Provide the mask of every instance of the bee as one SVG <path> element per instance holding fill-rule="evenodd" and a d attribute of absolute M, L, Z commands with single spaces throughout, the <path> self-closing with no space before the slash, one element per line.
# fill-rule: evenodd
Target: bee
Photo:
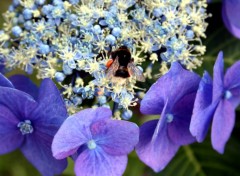
<path fill-rule="evenodd" d="M 131 56 L 131 54 L 129 50 L 126 46 L 121 46 L 116 50 L 110 53 L 110 59 L 107 63 L 106 66 L 107 67 L 106 76 L 107 78 L 112 80 L 114 78 L 121 78 L 125 79 L 131 77 L 132 77 L 138 81 L 143 82 L 145 81 L 145 77 L 143 75 L 142 71 L 134 64 L 134 60 Z"/>

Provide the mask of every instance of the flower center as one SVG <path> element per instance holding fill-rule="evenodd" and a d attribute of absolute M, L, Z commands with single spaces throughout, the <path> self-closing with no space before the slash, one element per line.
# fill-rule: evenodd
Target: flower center
<path fill-rule="evenodd" d="M 96 148 L 97 146 L 94 140 L 89 140 L 91 141 L 88 141 L 87 145 L 90 150 L 92 150 Z"/>
<path fill-rule="evenodd" d="M 170 123 L 173 121 L 174 116 L 171 114 L 166 114 L 167 122 Z"/>
<path fill-rule="evenodd" d="M 232 97 L 232 93 L 228 90 L 226 92 L 225 90 L 224 98 L 226 99 L 230 99 Z"/>
<path fill-rule="evenodd" d="M 22 122 L 19 122 L 17 126 L 20 130 L 23 136 L 24 135 L 33 133 L 34 130 L 30 120 L 26 120 Z"/>

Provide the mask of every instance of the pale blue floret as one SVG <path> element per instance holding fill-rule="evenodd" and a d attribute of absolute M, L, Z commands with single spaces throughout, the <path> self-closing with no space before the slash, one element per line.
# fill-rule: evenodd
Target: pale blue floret
<path fill-rule="evenodd" d="M 133 113 L 131 110 L 124 110 L 121 116 L 124 120 L 128 120 L 132 117 Z"/>
<path fill-rule="evenodd" d="M 22 31 L 22 29 L 18 26 L 16 26 L 12 28 L 12 32 L 14 36 L 19 37 L 21 35 Z"/>

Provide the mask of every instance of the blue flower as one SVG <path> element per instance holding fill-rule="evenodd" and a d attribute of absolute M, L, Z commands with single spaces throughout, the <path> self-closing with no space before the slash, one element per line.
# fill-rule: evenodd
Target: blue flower
<path fill-rule="evenodd" d="M 0 73 L 0 133 L 1 131 L 0 140 L 1 140 L 0 147 L 0 154 L 8 153 L 19 148 L 25 156 L 39 171 L 44 176 L 52 176 L 56 174 L 60 174 L 67 167 L 67 161 L 63 160 L 59 161 L 53 158 L 51 150 L 51 145 L 53 137 L 67 116 L 66 108 L 59 92 L 53 82 L 49 79 L 43 80 L 39 90 L 37 88 L 28 78 L 18 75 L 11 77 L 11 82 Z"/>
<path fill-rule="evenodd" d="M 224 53 L 220 52 L 214 66 L 214 72 L 213 81 L 206 71 L 202 79 L 197 93 L 196 100 L 194 106 L 193 114 L 190 127 L 190 130 L 193 136 L 195 136 L 198 142 L 202 142 L 206 135 L 211 122 L 212 121 L 211 139 L 213 148 L 220 153 L 223 153 L 225 145 L 229 138 L 233 129 L 235 121 L 235 108 L 239 105 L 240 101 L 240 77 L 239 79 L 240 71 L 240 61 L 236 62 L 233 66 L 229 68 L 224 77 L 224 65 L 223 54 Z"/>
<path fill-rule="evenodd" d="M 240 17 L 240 1 L 238 0 L 223 0 L 222 13 L 223 20 L 226 27 L 235 37 L 240 38 L 240 25 L 239 21 Z"/>
<path fill-rule="evenodd" d="M 163 76 L 153 85 L 151 87 L 142 100 L 140 109 L 143 114 L 161 114 L 161 118 L 157 120 L 152 120 L 143 124 L 140 128 L 140 137 L 138 145 L 136 147 L 137 154 L 142 161 L 149 166 L 156 172 L 162 171 L 165 167 L 175 155 L 181 145 L 186 145 L 195 141 L 189 130 L 190 121 L 194 102 L 200 79 L 198 75 L 192 72 L 183 69 L 179 63 L 174 62 L 171 67 L 169 72 Z"/>
<path fill-rule="evenodd" d="M 78 155 L 75 161 L 75 172 L 77 176 L 119 176 L 123 174 L 127 164 L 127 154 L 133 150 L 138 141 L 139 134 L 139 130 L 136 124 L 130 122 L 119 120 L 111 120 L 111 110 L 107 108 L 98 108 L 96 109 L 87 109 L 83 110 L 78 113 L 71 116 L 64 122 L 55 136 L 52 145 L 53 156 L 58 159 L 62 159 L 75 154 L 77 151 Z"/>

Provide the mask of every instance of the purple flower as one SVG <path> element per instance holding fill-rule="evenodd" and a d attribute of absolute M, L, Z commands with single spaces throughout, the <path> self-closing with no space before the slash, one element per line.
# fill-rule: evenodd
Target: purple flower
<path fill-rule="evenodd" d="M 51 145 L 53 137 L 67 116 L 67 112 L 64 103 L 60 94 L 53 82 L 49 79 L 44 79 L 38 91 L 37 87 L 27 78 L 19 75 L 11 78 L 12 82 L 11 82 L 0 73 L 0 150 L 0 154 L 5 154 L 17 149 L 20 149 L 25 156 L 39 171 L 44 176 L 52 176 L 56 174 L 60 174 L 67 167 L 67 160 L 57 160 L 52 156 Z"/>
<path fill-rule="evenodd" d="M 200 80 L 200 77 L 194 73 L 183 69 L 179 63 L 176 62 L 172 64 L 169 72 L 163 76 L 149 89 L 141 103 L 141 112 L 145 114 L 161 114 L 161 118 L 157 120 L 152 120 L 143 124 L 140 128 L 140 138 L 136 150 L 139 157 L 143 162 L 149 166 L 156 172 L 162 171 L 176 153 L 180 146 L 189 144 L 195 141 L 195 140 L 190 133 L 189 128 L 192 111 L 195 97 Z"/>
<path fill-rule="evenodd" d="M 240 1 L 238 0 L 223 0 L 222 12 L 222 16 L 224 23 L 226 27 L 229 31 L 230 32 L 236 37 L 240 39 L 240 21 L 239 23 L 240 15 Z"/>
<path fill-rule="evenodd" d="M 233 66 L 228 69 L 224 78 L 224 67 L 223 54 L 224 53 L 220 52 L 214 66 L 214 72 L 213 81 L 206 71 L 200 83 L 195 102 L 194 107 L 192 120 L 191 121 L 190 130 L 193 136 L 196 136 L 197 141 L 202 142 L 206 135 L 211 122 L 212 120 L 212 128 L 211 135 L 212 145 L 214 149 L 220 153 L 223 153 L 225 145 L 229 138 L 233 129 L 235 121 L 235 108 L 239 105 L 240 101 L 240 61 L 236 62 Z"/>
<path fill-rule="evenodd" d="M 60 128 L 54 138 L 52 146 L 53 156 L 58 159 L 62 159 L 77 153 L 79 154 L 75 161 L 75 172 L 77 176 L 121 176 L 126 168 L 127 162 L 127 154 L 133 150 L 138 141 L 139 135 L 139 129 L 137 125 L 133 123 L 121 120 L 111 120 L 111 111 L 107 108 L 98 108 L 96 109 L 85 109 L 76 114 L 69 117 Z"/>

